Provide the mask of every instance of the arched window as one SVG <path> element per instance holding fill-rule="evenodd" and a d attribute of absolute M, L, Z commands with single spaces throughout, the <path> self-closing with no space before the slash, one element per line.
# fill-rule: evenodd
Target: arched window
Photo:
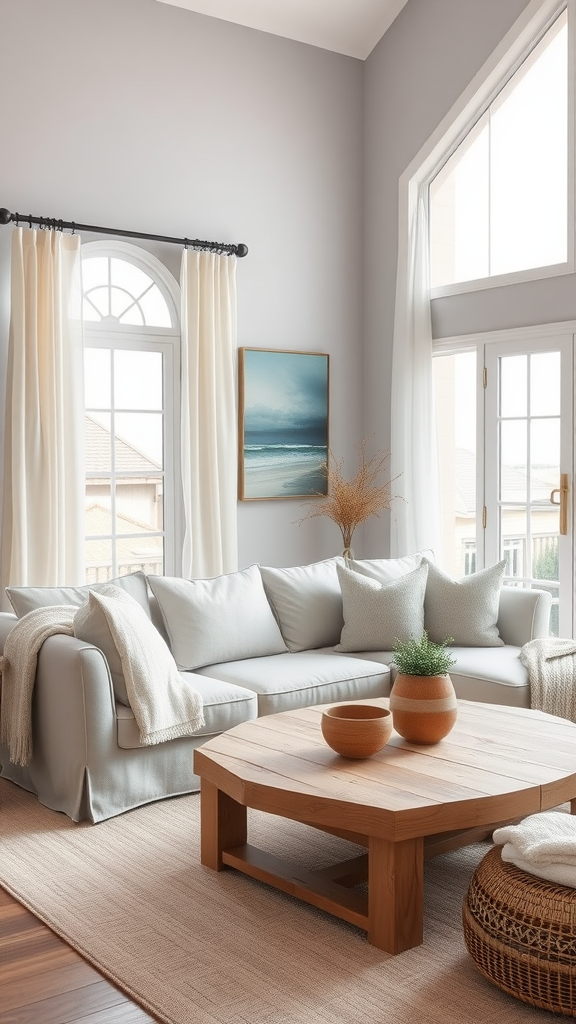
<path fill-rule="evenodd" d="M 101 241 L 82 246 L 84 304 L 86 440 L 86 582 L 102 581 L 137 570 L 154 573 L 174 572 L 176 543 L 175 479 L 178 404 L 176 382 L 179 370 L 178 287 L 166 268 L 148 252 L 128 243 Z"/>

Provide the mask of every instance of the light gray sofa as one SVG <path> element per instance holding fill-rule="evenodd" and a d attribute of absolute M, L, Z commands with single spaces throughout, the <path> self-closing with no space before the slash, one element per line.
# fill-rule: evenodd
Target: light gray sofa
<path fill-rule="evenodd" d="M 393 674 L 391 650 L 340 650 L 346 607 L 341 559 L 331 559 L 308 566 L 280 569 L 255 566 L 213 581 L 185 581 L 137 574 L 115 581 L 139 601 L 169 644 L 183 678 L 202 694 L 205 724 L 196 734 L 150 746 L 142 746 L 134 714 L 119 689 L 103 651 L 89 640 L 61 634 L 49 636 L 39 652 L 33 702 L 33 757 L 25 768 L 11 763 L 6 746 L 0 745 L 0 775 L 37 795 L 42 803 L 75 819 L 97 822 L 151 801 L 198 790 L 200 782 L 193 772 L 193 750 L 203 742 L 241 722 L 285 710 L 317 704 L 389 695 Z M 518 653 L 525 642 L 548 634 L 551 599 L 545 591 L 506 587 L 497 590 L 497 646 L 459 646 L 451 648 L 457 660 L 450 673 L 459 698 L 518 706 L 530 706 L 529 682 Z M 391 582 L 374 587 L 386 595 L 393 624 L 411 612 L 400 593 L 410 579 L 422 581 L 421 554 L 402 559 L 357 563 L 345 572 L 382 573 Z M 11 589 L 7 593 L 20 616 L 41 604 L 84 604 L 87 588 Z M 13 613 L 0 613 L 0 649 L 17 618 Z M 348 603 L 352 623 L 353 604 Z M 360 610 L 363 626 L 367 616 Z"/>

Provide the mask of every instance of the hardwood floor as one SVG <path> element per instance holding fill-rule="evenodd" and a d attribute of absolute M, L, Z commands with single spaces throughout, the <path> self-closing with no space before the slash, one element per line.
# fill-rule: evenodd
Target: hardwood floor
<path fill-rule="evenodd" d="M 0 887 L 0 1024 L 153 1024 L 155 1019 L 125 996 L 85 961 L 70 947 Z"/>

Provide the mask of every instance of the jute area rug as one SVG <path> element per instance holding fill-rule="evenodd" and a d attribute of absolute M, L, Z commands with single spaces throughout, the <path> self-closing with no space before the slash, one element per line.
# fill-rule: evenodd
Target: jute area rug
<path fill-rule="evenodd" d="M 501 1024 L 545 1024 L 559 1019 L 502 993 L 486 981 L 469 958 L 461 935 L 461 903 L 472 872 L 488 846 L 476 845 L 428 861 L 426 871 L 425 940 L 423 946 L 393 957 L 369 945 L 362 931 L 231 870 L 215 873 L 199 864 L 199 796 L 193 795 L 156 803 L 99 824 L 74 824 L 65 816 L 42 807 L 33 796 L 0 779 L 0 883 L 145 1009 L 168 1024 Z M 250 838 L 263 847 L 306 864 L 324 865 L 355 852 L 355 847 L 306 827 L 255 812 L 249 820 Z"/>

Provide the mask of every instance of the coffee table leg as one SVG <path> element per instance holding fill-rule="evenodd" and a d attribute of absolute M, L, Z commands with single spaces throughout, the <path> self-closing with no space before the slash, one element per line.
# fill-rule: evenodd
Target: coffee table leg
<path fill-rule="evenodd" d="M 368 942 L 394 955 L 422 944 L 423 940 L 423 892 L 424 846 L 423 839 L 419 838 L 397 842 L 390 842 L 370 836 L 368 862 L 368 900 L 369 904 L 368 919 Z"/>
<path fill-rule="evenodd" d="M 246 807 L 238 803 L 211 783 L 202 778 L 201 783 L 201 863 L 217 871 L 224 869 L 221 851 L 245 844 L 247 839 L 247 812 Z"/>

